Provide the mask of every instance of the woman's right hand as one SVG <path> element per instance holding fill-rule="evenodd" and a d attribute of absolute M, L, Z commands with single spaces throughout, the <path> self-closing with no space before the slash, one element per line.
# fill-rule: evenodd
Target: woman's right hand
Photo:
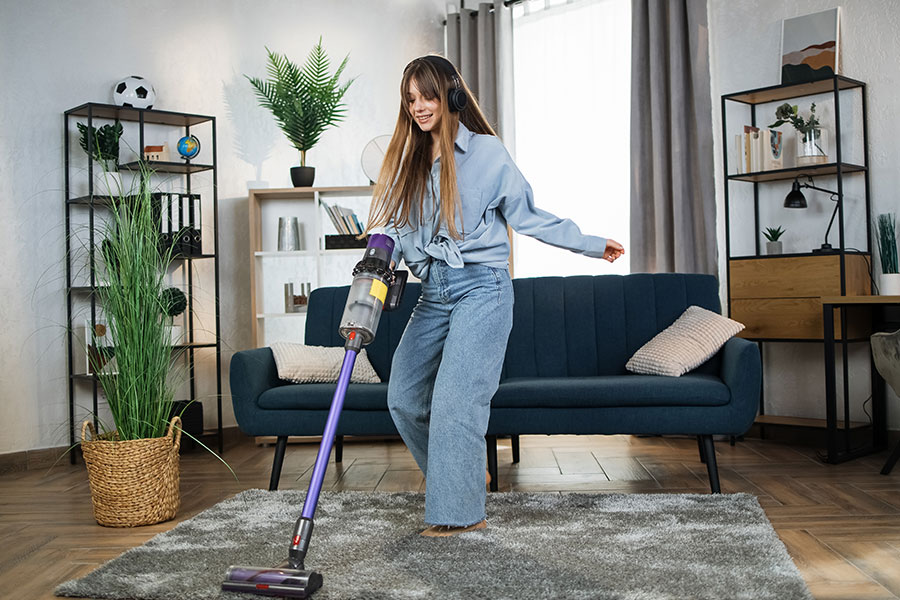
<path fill-rule="evenodd" d="M 608 239 L 605 251 L 604 252 L 603 259 L 608 261 L 611 263 L 623 255 L 624 255 L 625 251 L 624 247 L 619 243 L 612 239 Z"/>

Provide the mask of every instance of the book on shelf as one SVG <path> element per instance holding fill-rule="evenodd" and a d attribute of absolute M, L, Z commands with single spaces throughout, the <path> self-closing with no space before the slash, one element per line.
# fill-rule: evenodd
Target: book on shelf
<path fill-rule="evenodd" d="M 783 133 L 777 130 L 765 129 L 761 140 L 762 170 L 775 170 L 783 168 L 783 152 L 784 144 Z"/>
<path fill-rule="evenodd" d="M 743 134 L 736 134 L 734 139 L 736 174 L 751 173 L 779 169 L 783 169 L 783 155 L 784 139 L 783 132 L 770 129 L 762 129 L 745 124 Z"/>
<path fill-rule="evenodd" d="M 348 208 L 335 205 L 332 206 L 322 201 L 322 205 L 332 222 L 336 231 L 340 234 L 345 235 L 358 235 L 362 233 L 364 229 L 363 225 L 356 215 L 355 212 Z"/>

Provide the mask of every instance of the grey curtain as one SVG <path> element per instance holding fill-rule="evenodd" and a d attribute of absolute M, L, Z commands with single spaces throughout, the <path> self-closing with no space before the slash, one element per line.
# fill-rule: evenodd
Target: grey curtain
<path fill-rule="evenodd" d="M 446 55 L 458 68 L 477 100 L 486 117 L 508 148 L 513 149 L 514 116 L 513 107 L 512 19 L 511 9 L 505 7 L 502 0 L 482 2 L 477 5 L 477 10 L 462 8 L 459 13 L 447 14 Z"/>
<path fill-rule="evenodd" d="M 713 146 L 706 0 L 632 0 L 631 189 L 631 272 L 680 272 L 717 273 L 716 238 L 716 207 L 713 168 Z"/>

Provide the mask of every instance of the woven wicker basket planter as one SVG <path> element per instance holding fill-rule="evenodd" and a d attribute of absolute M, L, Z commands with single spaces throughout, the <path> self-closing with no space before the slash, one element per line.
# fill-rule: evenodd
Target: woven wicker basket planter
<path fill-rule="evenodd" d="M 158 438 L 118 441 L 115 433 L 98 436 L 91 422 L 85 421 L 82 428 L 82 451 L 88 471 L 94 517 L 100 525 L 111 527 L 132 527 L 157 523 L 174 518 L 180 505 L 179 480 L 179 453 L 181 434 L 180 418 L 176 416 L 171 419 L 166 435 Z"/>

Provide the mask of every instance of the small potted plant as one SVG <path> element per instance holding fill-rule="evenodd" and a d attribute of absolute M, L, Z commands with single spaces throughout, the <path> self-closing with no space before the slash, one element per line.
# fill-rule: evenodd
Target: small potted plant
<path fill-rule="evenodd" d="M 174 324 L 174 318 L 182 314 L 187 307 L 187 299 L 185 294 L 179 289 L 175 287 L 168 287 L 162 291 L 162 304 L 166 311 L 166 315 L 170 318 L 171 332 L 171 341 L 172 345 L 178 345 L 184 343 L 184 333 L 182 325 Z"/>
<path fill-rule="evenodd" d="M 809 117 L 805 119 L 799 113 L 798 106 L 785 103 L 776 108 L 776 121 L 768 127 L 775 128 L 789 122 L 797 132 L 797 166 L 806 166 L 828 162 L 826 132 L 822 128 L 815 112 L 816 104 L 811 104 Z"/>
<path fill-rule="evenodd" d="M 781 236 L 786 232 L 780 226 L 775 228 L 768 227 L 762 232 L 767 241 L 766 244 L 766 251 L 768 255 L 777 255 L 783 253 L 782 243 L 780 240 Z"/>
<path fill-rule="evenodd" d="M 95 171 L 94 193 L 114 197 L 122 194 L 122 184 L 118 174 L 119 142 L 123 132 L 123 125 L 117 121 L 113 124 L 105 124 L 97 128 L 80 123 L 76 123 L 80 136 L 79 140 L 81 148 L 95 161 L 100 165 Z M 90 130 L 90 143 L 87 137 Z"/>
<path fill-rule="evenodd" d="M 881 275 L 879 281 L 879 295 L 900 295 L 900 269 L 898 263 L 898 256 L 895 214 L 891 213 L 879 214 L 876 222 L 877 234 L 877 242 L 881 266 Z"/>
<path fill-rule="evenodd" d="M 286 55 L 279 55 L 266 48 L 268 55 L 268 71 L 271 79 L 265 80 L 246 76 L 255 89 L 261 105 L 271 111 L 277 123 L 292 144 L 300 153 L 300 166 L 291 168 L 293 186 L 302 187 L 312 186 L 316 170 L 306 165 L 306 152 L 316 144 L 324 130 L 341 122 L 345 116 L 346 106 L 340 102 L 355 78 L 340 84 L 339 79 L 346 66 L 349 56 L 345 57 L 333 75 L 329 74 L 330 62 L 320 40 L 310 53 L 305 64 L 302 68 L 290 61 Z"/>

